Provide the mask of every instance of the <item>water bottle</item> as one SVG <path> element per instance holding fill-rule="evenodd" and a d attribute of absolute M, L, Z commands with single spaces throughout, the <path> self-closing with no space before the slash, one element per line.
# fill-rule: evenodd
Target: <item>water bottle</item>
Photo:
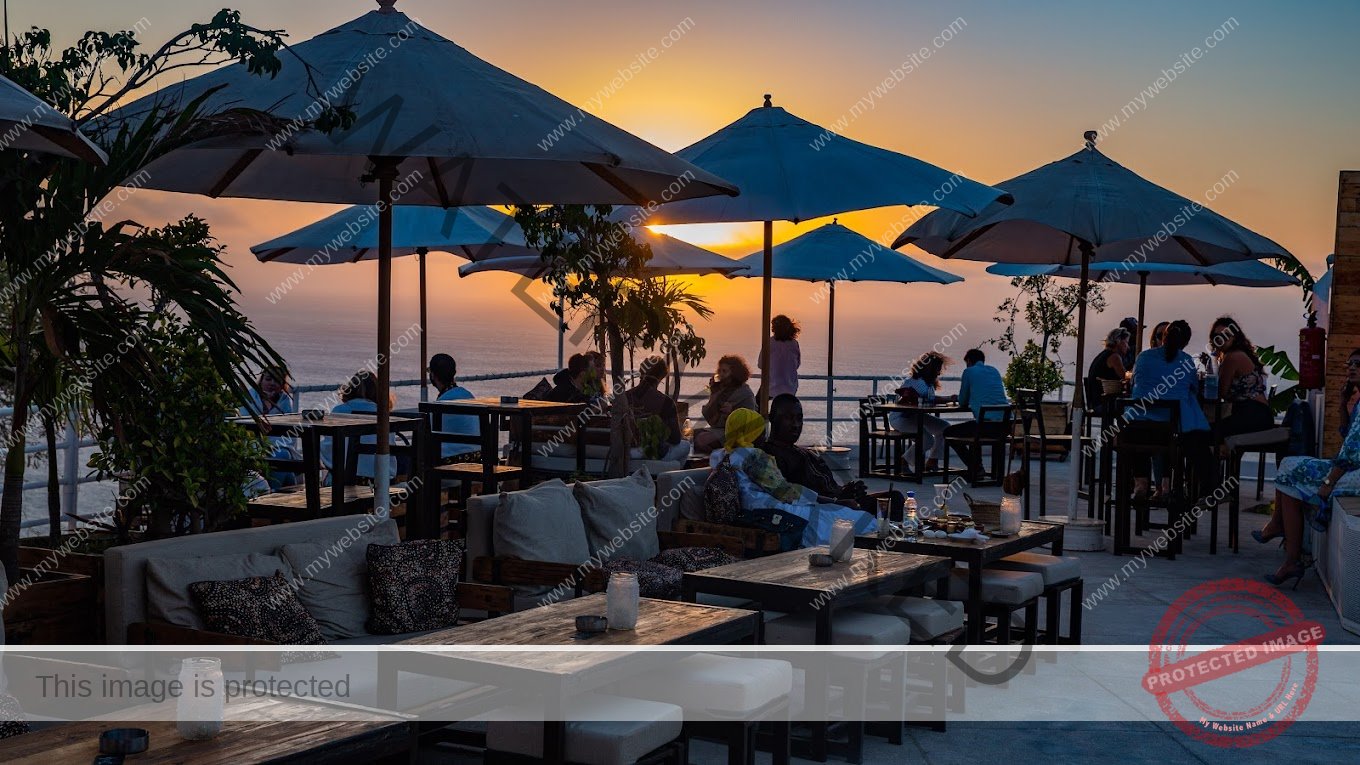
<path fill-rule="evenodd" d="M 914 491 L 908 491 L 904 503 L 904 518 L 903 527 L 906 538 L 911 539 L 915 539 L 918 533 L 919 526 L 917 516 L 917 503 Z"/>
<path fill-rule="evenodd" d="M 877 499 L 877 533 L 880 538 L 886 538 L 889 534 L 889 514 L 891 503 L 891 499 L 886 497 L 881 497 Z"/>

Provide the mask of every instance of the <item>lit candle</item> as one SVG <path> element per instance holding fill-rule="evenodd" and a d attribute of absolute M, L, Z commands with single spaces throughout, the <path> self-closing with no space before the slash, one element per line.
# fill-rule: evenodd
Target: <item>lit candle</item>
<path fill-rule="evenodd" d="M 1000 505 L 999 530 L 1001 535 L 1006 536 L 1017 534 L 1021 527 L 1021 506 L 1019 497 L 1007 495 L 1002 497 Z"/>
<path fill-rule="evenodd" d="M 224 719 L 224 707 L 225 691 L 220 659 L 209 657 L 184 658 L 178 677 L 181 688 L 176 704 L 177 731 L 182 738 L 189 740 L 201 740 L 213 738 L 222 730 Z"/>
<path fill-rule="evenodd" d="M 853 552 L 854 524 L 847 519 L 835 519 L 830 535 L 830 554 L 837 562 L 846 562 L 851 560 Z"/>
<path fill-rule="evenodd" d="M 606 595 L 606 615 L 609 629 L 634 629 L 637 625 L 639 606 L 639 586 L 636 576 L 630 573 L 613 573 L 609 579 Z"/>

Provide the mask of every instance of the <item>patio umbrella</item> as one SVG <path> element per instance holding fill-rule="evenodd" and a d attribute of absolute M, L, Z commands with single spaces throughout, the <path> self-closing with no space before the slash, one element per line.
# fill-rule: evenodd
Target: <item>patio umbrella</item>
<path fill-rule="evenodd" d="M 949 210 L 937 210 L 917 221 L 893 243 L 894 250 L 910 242 L 938 256 L 997 262 L 1079 265 L 1080 284 L 1073 433 L 1081 433 L 1086 315 L 1086 298 L 1091 262 L 1178 263 L 1199 266 L 1290 255 L 1283 247 L 1188 199 L 1147 181 L 1095 149 L 1096 131 L 1085 132 L 1086 147 L 1072 155 L 1000 184 L 1013 195 L 1014 203 L 1005 207 L 998 205 L 971 219 Z M 1068 516 L 1075 516 L 1076 480 L 1068 501 Z M 1074 476 L 1080 476 L 1081 449 L 1074 449 Z"/>
<path fill-rule="evenodd" d="M 834 393 L 835 289 L 837 282 L 872 281 L 906 283 L 926 282 L 948 284 L 963 281 L 962 277 L 929 266 L 884 246 L 834 221 L 774 247 L 771 254 L 772 269 L 767 272 L 764 266 L 764 252 L 755 252 L 740 260 L 748 269 L 731 275 L 735 277 L 765 277 L 767 273 L 773 278 L 828 283 L 828 334 L 826 420 L 827 445 L 831 447 Z"/>
<path fill-rule="evenodd" d="M 150 188 L 208 195 L 350 204 L 379 202 L 377 356 L 378 402 L 375 507 L 382 513 L 388 496 L 389 417 L 392 203 L 441 206 L 550 203 L 643 204 L 737 192 L 734 186 L 488 63 L 394 9 L 396 0 L 378 0 L 379 9 L 291 47 L 281 54 L 282 68 L 273 78 L 255 76 L 241 62 L 165 87 L 111 114 L 108 120 L 143 118 L 153 102 L 188 103 L 202 96 L 204 112 L 235 112 L 259 127 L 193 142 L 156 159 L 146 167 Z M 331 102 L 349 106 L 356 117 L 352 124 L 326 134 L 313 128 L 314 121 Z"/>
<path fill-rule="evenodd" d="M 1136 350 L 1142 350 L 1142 335 L 1145 324 L 1145 299 L 1148 286 L 1201 285 L 1256 287 L 1292 286 L 1300 283 L 1297 278 L 1275 267 L 1254 260 L 1226 263 L 1205 268 L 1193 266 L 1147 262 L 1134 264 L 1112 263 L 1093 263 L 1089 269 L 1093 277 L 1103 282 L 1117 282 L 1136 277 L 1139 285 L 1138 314 L 1139 335 L 1136 339 Z M 987 273 L 1011 277 L 1046 275 L 1080 279 L 1080 267 L 1072 266 L 999 263 L 987 267 Z"/>
<path fill-rule="evenodd" d="M 763 106 L 750 111 L 742 118 L 677 153 L 680 157 L 741 186 L 741 197 L 720 201 L 693 200 L 662 205 L 649 219 L 647 223 L 764 222 L 763 264 L 767 273 L 771 270 L 773 220 L 796 222 L 850 211 L 897 205 L 931 205 L 974 216 L 994 202 L 1009 200 L 1004 192 L 903 154 L 847 139 L 773 105 L 767 93 Z M 771 314 L 771 277 L 764 276 L 762 290 L 761 367 L 768 368 L 768 337 Z M 761 408 L 767 405 L 768 379 L 762 374 L 760 390 Z"/>
<path fill-rule="evenodd" d="M 443 209 L 435 207 L 394 206 L 393 212 L 392 257 L 415 255 L 419 260 L 420 307 L 420 352 L 423 363 L 429 359 L 426 334 L 427 318 L 427 261 L 430 251 L 445 251 L 472 260 L 495 253 L 537 256 L 537 251 L 528 247 L 518 226 L 510 216 L 484 206 Z M 312 266 L 373 260 L 378 257 L 377 207 L 370 205 L 350 207 L 314 223 L 250 248 L 260 261 L 299 264 Z M 428 379 L 421 375 L 421 401 L 428 399 Z"/>
<path fill-rule="evenodd" d="M 650 245 L 652 256 L 643 271 L 649 277 L 689 275 L 726 274 L 741 270 L 745 267 L 740 263 L 679 239 L 642 227 L 632 228 L 633 236 Z M 512 248 L 498 249 L 490 256 L 459 267 L 460 278 L 491 271 L 511 272 L 532 279 L 539 279 L 549 270 L 538 252 L 532 255 L 516 254 Z M 566 327 L 560 303 L 557 308 L 558 344 L 558 367 L 563 367 Z"/>
<path fill-rule="evenodd" d="M 0 76 L 0 148 L 43 152 L 80 160 L 102 166 L 107 163 L 107 155 L 78 130 L 72 119 L 7 78 Z"/>

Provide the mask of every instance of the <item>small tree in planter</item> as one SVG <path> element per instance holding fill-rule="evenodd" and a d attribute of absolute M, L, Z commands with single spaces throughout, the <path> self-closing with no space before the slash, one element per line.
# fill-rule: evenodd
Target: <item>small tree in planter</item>
<path fill-rule="evenodd" d="M 1007 370 L 1007 388 L 1013 397 L 1014 389 L 1009 381 L 1011 377 L 1032 382 L 1034 386 L 1017 384 L 1013 387 L 1036 387 L 1041 395 L 1050 390 L 1061 390 L 1062 381 L 1061 366 L 1055 361 L 1048 361 L 1049 354 L 1057 357 L 1065 337 L 1075 337 L 1078 329 L 1075 315 L 1080 299 L 1079 283 L 1058 284 L 1055 276 L 1037 275 L 1012 278 L 1011 285 L 1019 289 L 1019 294 L 1004 301 L 998 307 L 994 320 L 1003 325 L 1002 335 L 990 341 L 999 349 L 1012 355 L 1012 361 Z M 1087 307 L 1089 312 L 1098 313 L 1105 309 L 1104 285 L 1092 280 L 1087 290 Z M 1026 326 L 1039 341 L 1027 340 L 1022 346 L 1016 338 L 1017 321 L 1022 317 Z M 1055 380 L 1047 371 L 1047 364 L 1057 365 L 1058 373 Z M 1076 370 L 1076 379 L 1080 380 L 1084 370 Z"/>
<path fill-rule="evenodd" d="M 131 526 L 144 519 L 149 538 L 216 530 L 244 513 L 249 482 L 266 469 L 267 443 L 254 429 L 239 427 L 225 417 L 240 405 L 201 339 L 173 315 L 151 318 L 138 343 L 159 372 L 152 380 L 114 371 L 101 385 L 104 420 L 98 431 L 98 449 L 89 462 L 101 478 L 119 480 L 132 488 L 122 497 L 117 525 L 123 542 Z"/>
<path fill-rule="evenodd" d="M 643 269 L 652 256 L 650 245 L 633 238 L 628 223 L 610 219 L 611 206 L 554 205 L 516 208 L 515 220 L 522 227 L 528 245 L 540 250 L 547 270 L 542 279 L 552 287 L 555 299 L 568 307 L 588 313 L 594 322 L 598 342 L 609 361 L 611 385 L 603 386 L 606 399 L 611 400 L 625 389 L 626 352 L 640 347 L 651 351 L 661 347 L 672 360 L 695 366 L 704 358 L 704 347 L 684 313 L 687 308 L 706 319 L 712 312 L 702 299 L 677 283 L 647 278 Z M 626 475 L 629 464 L 629 449 L 638 432 L 628 407 L 611 407 L 609 475 Z"/>

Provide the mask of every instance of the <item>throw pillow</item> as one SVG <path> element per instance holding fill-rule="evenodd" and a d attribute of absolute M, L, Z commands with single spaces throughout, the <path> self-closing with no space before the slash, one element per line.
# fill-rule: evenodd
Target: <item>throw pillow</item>
<path fill-rule="evenodd" d="M 654 562 L 674 568 L 686 573 L 701 571 L 707 569 L 739 562 L 739 559 L 718 548 L 708 547 L 685 547 L 665 550 L 651 560 Z"/>
<path fill-rule="evenodd" d="M 30 726 L 17 699 L 4 691 L 0 691 L 0 739 L 16 736 L 30 732 Z"/>
<path fill-rule="evenodd" d="M 580 509 L 570 487 L 557 478 L 523 491 L 502 493 L 492 521 L 493 549 L 495 556 L 578 565 L 585 563 L 590 557 L 586 532 Z M 527 587 L 518 585 L 514 587 L 520 596 L 537 597 L 550 591 L 551 587 Z"/>
<path fill-rule="evenodd" d="M 319 625 L 323 637 L 330 641 L 365 637 L 371 603 L 366 550 L 370 544 L 393 545 L 400 543 L 395 521 L 387 520 L 373 527 L 375 516 L 356 516 L 355 526 L 329 540 L 285 545 L 278 550 L 296 576 L 298 599 Z"/>
<path fill-rule="evenodd" d="M 395 634 L 442 629 L 455 626 L 458 620 L 459 610 L 456 591 L 463 560 L 465 543 L 461 540 L 412 540 L 393 545 L 370 544 L 367 549 L 367 562 L 372 604 L 372 610 L 367 627 L 371 634 Z"/>
<path fill-rule="evenodd" d="M 707 522 L 721 524 L 731 524 L 741 515 L 740 485 L 736 466 L 731 464 L 731 454 L 725 454 L 719 464 L 712 469 L 705 483 L 703 493 L 706 517 Z"/>
<path fill-rule="evenodd" d="M 638 579 L 640 597 L 673 600 L 679 599 L 682 593 L 682 582 L 683 572 L 678 569 L 649 560 L 639 560 L 624 558 L 615 558 L 604 563 L 602 567 L 607 574 L 622 573 L 633 573 Z"/>
<path fill-rule="evenodd" d="M 188 589 L 207 628 L 215 632 L 291 645 L 324 644 L 324 640 L 315 621 L 303 607 L 295 592 L 281 572 L 275 572 L 271 577 L 258 576 L 226 581 L 202 581 L 189 584 Z"/>
<path fill-rule="evenodd" d="M 645 467 L 624 478 L 575 483 L 574 491 L 575 499 L 579 504 L 591 554 L 599 563 L 617 557 L 645 560 L 653 558 L 661 551 L 656 527 L 658 513 L 655 504 L 655 484 Z"/>
<path fill-rule="evenodd" d="M 150 558 L 146 563 L 147 614 L 151 620 L 202 630 L 207 626 L 189 592 L 190 583 L 206 581 L 228 581 L 254 577 L 271 577 L 277 572 L 283 572 L 286 577 L 292 574 L 291 568 L 281 556 L 256 553 L 180 558 Z"/>

